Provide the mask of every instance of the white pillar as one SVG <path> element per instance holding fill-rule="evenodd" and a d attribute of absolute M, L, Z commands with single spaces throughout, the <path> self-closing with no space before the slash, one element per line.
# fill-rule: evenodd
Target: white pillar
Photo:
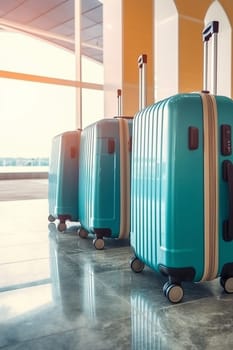
<path fill-rule="evenodd" d="M 104 0 L 103 3 L 103 37 L 104 57 L 103 61 L 104 65 L 104 109 L 106 117 L 112 117 L 118 113 L 118 109 L 117 90 L 122 88 L 123 83 L 122 72 L 123 69 L 122 64 L 122 0 Z"/>
<path fill-rule="evenodd" d="M 155 80 L 154 84 L 155 88 L 155 102 L 178 92 L 179 78 L 179 58 L 178 51 L 179 45 L 178 41 L 179 39 L 178 34 L 178 13 L 173 0 L 154 0 L 155 36 L 155 51 L 154 55 L 155 71 Z"/>
<path fill-rule="evenodd" d="M 75 0 L 75 53 L 76 75 L 76 80 L 81 82 L 82 81 L 82 77 L 81 56 L 81 0 Z M 76 128 L 82 128 L 82 88 L 77 87 L 76 90 Z"/>

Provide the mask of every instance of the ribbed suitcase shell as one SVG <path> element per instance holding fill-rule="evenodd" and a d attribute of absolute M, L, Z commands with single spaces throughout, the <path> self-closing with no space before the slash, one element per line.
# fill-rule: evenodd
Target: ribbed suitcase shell
<path fill-rule="evenodd" d="M 79 167 L 79 155 L 81 131 L 79 129 L 74 131 L 68 131 L 55 136 L 52 141 L 49 174 L 48 192 L 49 208 L 49 214 L 57 218 L 64 218 L 73 221 L 78 221 L 79 217 L 78 200 L 78 189 Z"/>
<path fill-rule="evenodd" d="M 82 227 L 89 232 L 95 233 L 99 237 L 105 237 L 118 238 L 119 236 L 121 221 L 121 195 L 120 156 L 120 125 L 120 118 L 115 118 L 107 119 L 108 118 L 97 121 L 83 130 L 81 138 L 80 157 L 79 202 L 80 222 Z M 131 160 L 131 146 L 132 120 L 127 119 L 128 131 L 129 136 L 127 148 L 125 151 L 130 163 Z M 129 234 L 129 227 L 127 232 L 125 232 L 125 239 Z M 130 170 L 130 164 L 125 164 L 125 169 L 127 166 Z M 127 187 L 130 197 L 130 189 L 128 184 Z M 129 175 L 129 183 L 130 181 L 130 173 Z M 130 211 L 128 217 L 130 216 Z"/>
<path fill-rule="evenodd" d="M 203 278 L 205 253 L 204 246 L 204 160 L 203 141 L 205 136 L 203 130 L 203 119 L 202 102 L 200 94 L 179 94 L 149 106 L 141 111 L 135 116 L 133 126 L 132 163 L 131 192 L 131 244 L 134 249 L 136 257 L 155 270 L 163 272 L 163 267 L 180 270 L 187 268 L 194 268 L 194 277 L 183 276 L 184 280 L 199 281 Z M 229 268 L 233 277 L 233 242 L 227 242 L 223 240 L 223 221 L 227 219 L 229 214 L 229 197 L 228 186 L 222 176 L 222 162 L 227 159 L 233 161 L 232 153 L 226 157 L 221 154 L 221 124 L 233 125 L 233 101 L 226 97 L 216 96 L 218 116 L 218 154 L 219 202 L 218 275 L 229 274 Z M 189 150 L 188 141 L 188 131 L 191 126 L 197 128 L 199 133 L 197 149 Z"/>

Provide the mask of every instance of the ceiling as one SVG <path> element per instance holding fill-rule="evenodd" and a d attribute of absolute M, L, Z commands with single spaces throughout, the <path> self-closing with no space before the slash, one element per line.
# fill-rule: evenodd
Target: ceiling
<path fill-rule="evenodd" d="M 18 30 L 29 33 L 74 51 L 75 47 L 74 43 L 75 39 L 74 16 L 74 4 L 75 0 L 0 0 L 0 29 L 5 29 Z M 95 0 L 81 0 L 81 53 L 102 63 L 103 59 L 102 17 L 102 5 L 101 1 Z"/>

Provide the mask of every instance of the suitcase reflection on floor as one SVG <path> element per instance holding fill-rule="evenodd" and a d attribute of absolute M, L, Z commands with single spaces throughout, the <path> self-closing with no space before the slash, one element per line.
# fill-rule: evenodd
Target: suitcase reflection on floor
<path fill-rule="evenodd" d="M 143 350 L 148 350 L 152 349 L 161 350 L 200 349 L 217 349 L 229 347 L 229 336 L 231 336 L 231 329 L 228 324 L 232 322 L 232 315 L 231 310 L 232 300 L 232 296 L 222 293 L 222 298 L 215 302 L 220 289 L 217 281 L 209 282 L 203 283 L 197 287 L 192 283 L 188 283 L 188 289 L 193 295 L 187 303 L 180 304 L 176 306 L 172 305 L 166 305 L 160 301 L 158 293 L 145 293 L 140 290 L 132 290 L 131 295 L 131 316 L 132 338 L 132 349 Z M 216 338 L 216 332 L 219 333 L 219 321 L 222 322 L 221 335 L 221 339 Z M 216 306 L 213 308 L 214 302 Z"/>
<path fill-rule="evenodd" d="M 131 295 L 131 316 L 132 338 L 132 349 L 143 350 L 158 349 L 167 349 L 166 346 L 167 342 L 163 336 L 164 330 L 161 326 L 157 311 L 152 305 L 141 293 L 133 292 Z"/>
<path fill-rule="evenodd" d="M 50 249 L 50 264 L 52 287 L 52 293 L 54 302 L 62 307 L 64 313 L 69 320 L 74 320 L 82 313 L 89 319 L 96 319 L 95 284 L 95 276 L 91 264 L 87 262 L 81 267 L 73 263 L 68 254 L 74 254 L 75 250 L 68 251 L 73 247 L 77 246 L 76 237 L 75 235 L 69 237 L 62 235 L 56 231 L 50 231 L 49 247 Z M 76 249 L 78 252 L 79 248 Z"/>

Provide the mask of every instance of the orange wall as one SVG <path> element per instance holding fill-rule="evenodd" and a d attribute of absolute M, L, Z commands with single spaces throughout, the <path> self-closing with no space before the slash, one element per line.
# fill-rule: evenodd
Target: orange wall
<path fill-rule="evenodd" d="M 147 54 L 148 58 L 147 70 L 148 94 L 147 102 L 151 103 L 153 100 L 153 54 L 153 0 L 144 0 L 142 5 L 142 0 L 125 0 L 122 2 L 123 8 L 123 36 L 122 40 L 123 46 L 123 102 L 124 100 L 123 109 L 123 114 L 128 115 L 134 114 L 138 109 L 138 75 L 137 60 L 139 55 L 143 53 Z"/>
<path fill-rule="evenodd" d="M 203 19 L 208 8 L 213 1 L 211 0 L 198 0 L 194 1 L 188 0 L 174 0 L 175 3 L 178 11 L 179 15 L 183 15 L 191 17 L 196 19 L 203 20 Z"/>
<path fill-rule="evenodd" d="M 138 77 L 137 58 L 142 53 L 146 53 L 148 57 L 147 71 L 148 91 L 147 103 L 150 104 L 154 99 L 153 95 L 154 85 L 154 61 L 155 61 L 153 44 L 154 40 L 154 13 L 153 4 L 155 0 L 122 0 L 122 67 L 122 90 L 123 114 L 128 115 L 134 115 L 138 109 Z M 201 90 L 203 86 L 203 44 L 201 35 L 204 25 L 204 18 L 207 11 L 213 0 L 197 0 L 190 5 L 191 0 L 174 0 L 178 13 L 178 27 L 179 35 L 178 44 L 179 62 L 177 66 L 179 86 L 178 85 L 179 92 L 196 91 Z M 220 2 L 233 26 L 233 0 L 220 0 Z M 111 50 L 114 50 L 114 45 L 111 45 Z M 233 90 L 233 78 L 232 80 L 232 92 Z M 232 58 L 233 56 L 233 48 L 232 50 Z"/>

